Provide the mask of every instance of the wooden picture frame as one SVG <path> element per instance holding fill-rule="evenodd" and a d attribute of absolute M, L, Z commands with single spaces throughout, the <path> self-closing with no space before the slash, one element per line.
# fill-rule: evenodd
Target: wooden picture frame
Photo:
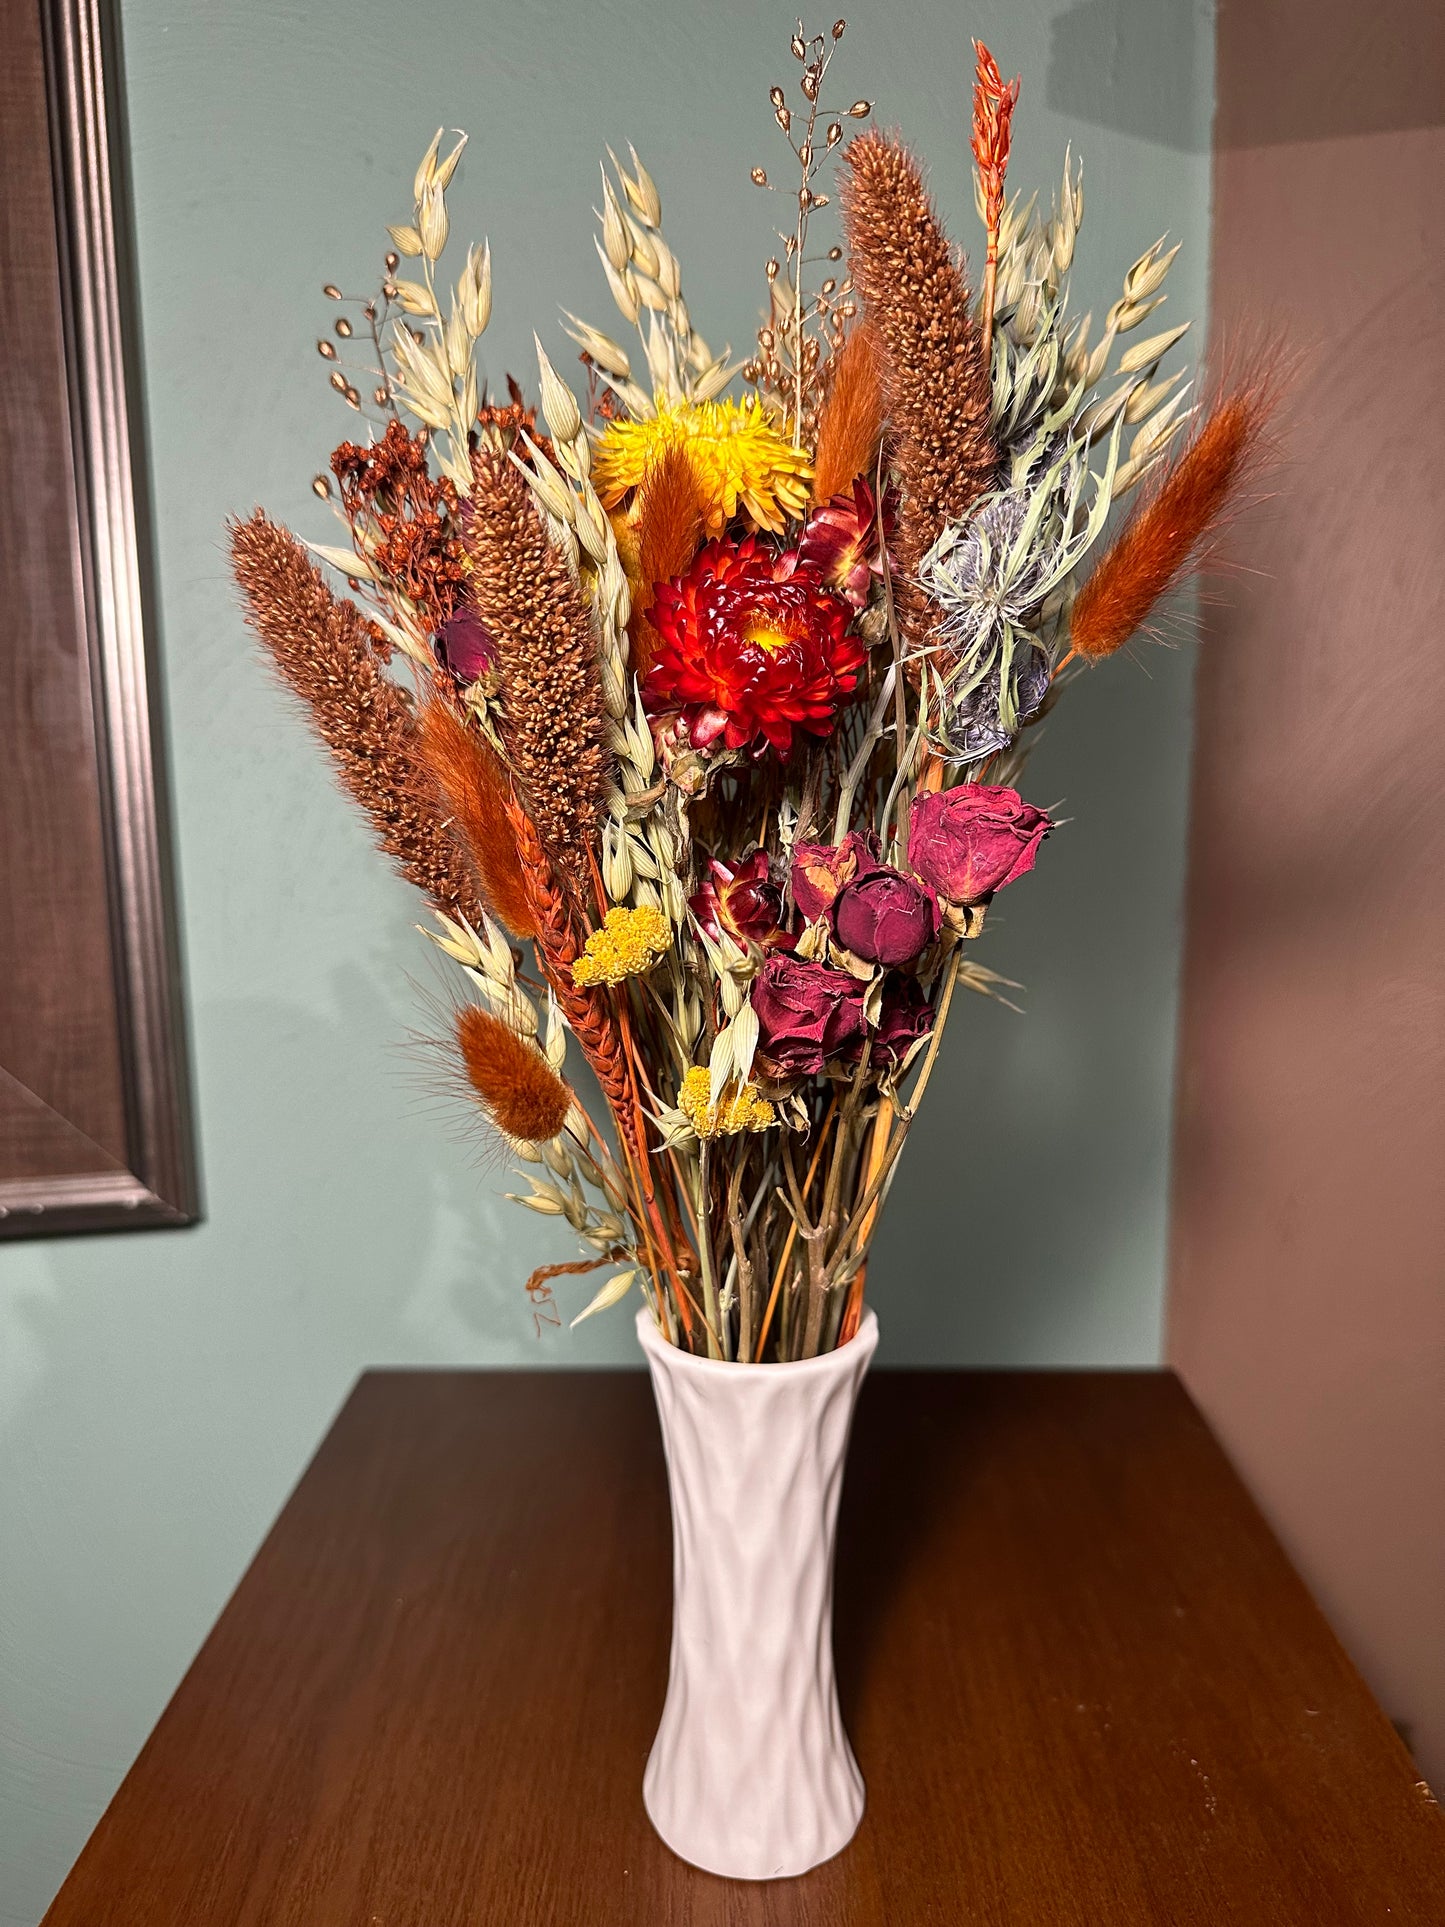
<path fill-rule="evenodd" d="M 187 1224 L 198 1212 L 154 667 L 146 641 L 153 629 L 133 366 L 119 51 L 111 0 L 0 0 L 6 55 L 0 82 L 0 476 L 0 1236 Z"/>

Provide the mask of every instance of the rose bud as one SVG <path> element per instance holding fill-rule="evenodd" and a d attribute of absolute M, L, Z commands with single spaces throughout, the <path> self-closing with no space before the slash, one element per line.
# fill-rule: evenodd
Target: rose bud
<path fill-rule="evenodd" d="M 902 1060 L 917 1040 L 928 1035 L 934 1024 L 934 1011 L 918 980 L 913 977 L 890 978 L 884 989 L 878 1025 L 874 1033 L 870 1061 L 874 1063 L 894 1065 Z"/>
<path fill-rule="evenodd" d="M 987 901 L 996 891 L 1033 869 L 1039 845 L 1051 827 L 1049 816 L 1026 802 L 1012 788 L 966 783 L 949 790 L 916 798 L 911 809 L 908 858 L 911 869 L 948 902 L 968 905 Z"/>
<path fill-rule="evenodd" d="M 749 942 L 763 947 L 788 941 L 781 929 L 782 891 L 771 881 L 768 854 L 761 848 L 739 864 L 731 867 L 717 860 L 710 861 L 699 891 L 689 899 L 689 907 L 706 933 L 717 941 L 725 931 L 745 948 Z"/>
<path fill-rule="evenodd" d="M 876 844 L 872 838 L 850 831 L 839 846 L 804 842 L 794 845 L 791 875 L 793 900 L 801 916 L 811 923 L 827 911 L 841 888 L 877 866 Z"/>
<path fill-rule="evenodd" d="M 833 935 L 840 946 L 864 962 L 890 967 L 911 963 L 938 934 L 940 923 L 939 905 L 931 889 L 889 867 L 879 867 L 843 887 L 834 900 L 830 914 Z"/>
<path fill-rule="evenodd" d="M 466 686 L 483 677 L 493 665 L 495 652 L 493 640 L 485 625 L 473 609 L 464 605 L 455 612 L 442 627 L 435 640 L 436 653 L 443 666 L 449 670 L 459 685 Z"/>
<path fill-rule="evenodd" d="M 842 971 L 776 951 L 769 956 L 752 985 L 751 1000 L 759 1025 L 758 1053 L 778 1076 L 817 1074 L 828 1059 L 844 1055 L 860 1044 L 864 1033 L 864 985 Z"/>

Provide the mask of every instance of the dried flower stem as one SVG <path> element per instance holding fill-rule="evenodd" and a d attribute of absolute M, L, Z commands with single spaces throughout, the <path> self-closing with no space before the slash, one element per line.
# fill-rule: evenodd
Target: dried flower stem
<path fill-rule="evenodd" d="M 999 241 L 1004 203 L 1004 187 L 1011 140 L 1011 122 L 1021 85 L 1020 77 L 1005 85 L 995 59 L 981 41 L 974 40 L 977 64 L 973 112 L 972 151 L 979 175 L 984 203 L 987 247 L 980 313 L 980 340 L 986 365 L 991 346 L 998 262 Z"/>

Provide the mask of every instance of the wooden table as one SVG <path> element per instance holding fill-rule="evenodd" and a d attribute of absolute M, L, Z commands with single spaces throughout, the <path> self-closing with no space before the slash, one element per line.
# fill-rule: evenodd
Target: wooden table
<path fill-rule="evenodd" d="M 362 1378 L 54 1903 L 47 1927 L 963 1927 L 1223 1927 L 1441 1926 L 1445 1921 L 1445 1820 L 1176 1380 L 1166 1373 L 877 1373 L 865 1388 L 853 1442 L 841 1535 L 836 1637 L 844 1708 L 870 1793 L 862 1830 L 845 1854 L 800 1881 L 736 1886 L 689 1870 L 650 1834 L 639 1789 L 667 1670 L 670 1548 L 663 1468 L 649 1390 L 642 1375 L 381 1372 Z"/>

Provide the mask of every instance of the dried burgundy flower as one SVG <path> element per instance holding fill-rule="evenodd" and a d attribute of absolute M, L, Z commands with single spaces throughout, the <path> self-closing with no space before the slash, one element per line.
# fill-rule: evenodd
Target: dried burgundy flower
<path fill-rule="evenodd" d="M 864 1032 L 864 985 L 845 972 L 776 951 L 766 961 L 752 986 L 751 999 L 759 1024 L 759 1055 L 778 1076 L 811 1075 L 820 1072 L 827 1060 L 846 1055 L 860 1045 Z"/>
<path fill-rule="evenodd" d="M 933 1026 L 935 1012 L 916 977 L 890 977 L 884 988 L 878 1025 L 874 1033 L 870 1062 L 891 1065 L 899 1063 L 918 1039 L 928 1035 Z"/>
<path fill-rule="evenodd" d="M 878 865 L 877 841 L 871 836 L 850 831 L 839 846 L 802 841 L 794 846 L 791 874 L 793 900 L 801 916 L 810 923 L 828 910 L 842 887 Z"/>
<path fill-rule="evenodd" d="M 838 944 L 863 961 L 892 968 L 913 962 L 938 934 L 941 920 L 937 898 L 925 885 L 885 865 L 875 869 L 843 887 L 834 900 L 830 913 L 833 933 Z"/>
<path fill-rule="evenodd" d="M 850 493 L 838 494 L 812 512 L 804 529 L 797 552 L 801 562 L 817 570 L 824 583 L 843 594 L 856 610 L 864 607 L 869 599 L 873 578 L 882 576 L 883 556 L 874 491 L 863 477 L 855 479 Z M 885 495 L 883 521 L 884 541 L 893 534 L 894 505 L 891 493 Z"/>
<path fill-rule="evenodd" d="M 744 946 L 750 942 L 764 947 L 791 942 L 782 930 L 782 891 L 771 879 L 767 852 L 761 848 L 734 867 L 711 859 L 698 892 L 689 899 L 689 906 L 703 929 L 716 941 L 725 931 Z"/>
<path fill-rule="evenodd" d="M 482 677 L 492 668 L 495 660 L 495 646 L 490 632 L 475 611 L 463 604 L 441 627 L 436 638 L 436 649 L 439 659 L 460 686 L 468 686 Z"/>
<path fill-rule="evenodd" d="M 949 902 L 966 905 L 986 902 L 996 891 L 1033 869 L 1039 845 L 1051 827 L 1049 816 L 1023 800 L 1015 790 L 1001 786 L 967 783 L 949 790 L 916 798 L 911 809 L 908 860 L 915 873 Z"/>

